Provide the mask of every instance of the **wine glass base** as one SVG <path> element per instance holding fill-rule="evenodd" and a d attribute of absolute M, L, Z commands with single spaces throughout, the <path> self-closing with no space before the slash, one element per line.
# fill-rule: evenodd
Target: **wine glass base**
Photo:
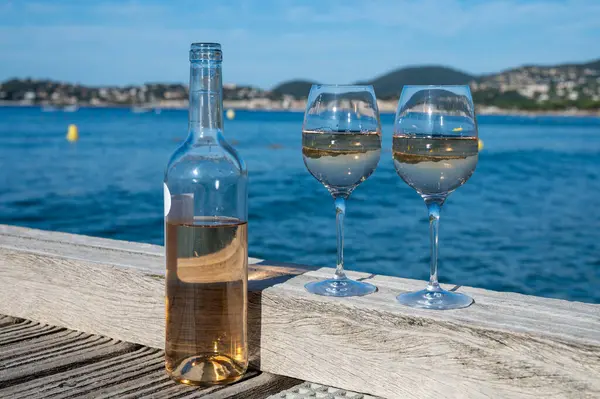
<path fill-rule="evenodd" d="M 329 279 L 305 284 L 305 289 L 309 292 L 316 295 L 340 297 L 362 296 L 370 294 L 377 290 L 376 286 L 371 284 L 348 279 Z"/>
<path fill-rule="evenodd" d="M 456 309 L 468 307 L 473 303 L 473 299 L 465 294 L 448 291 L 441 289 L 433 291 L 425 290 L 400 294 L 396 298 L 398 302 L 404 305 L 417 308 L 443 310 Z"/>

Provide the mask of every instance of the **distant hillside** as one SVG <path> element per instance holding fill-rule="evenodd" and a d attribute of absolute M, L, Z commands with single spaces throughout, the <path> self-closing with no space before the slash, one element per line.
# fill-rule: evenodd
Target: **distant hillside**
<path fill-rule="evenodd" d="M 404 85 L 437 85 L 470 84 L 475 104 L 509 110 L 514 109 L 534 111 L 574 110 L 586 110 L 600 112 L 600 59 L 588 62 L 553 65 L 526 65 L 497 73 L 477 76 L 444 66 L 426 66 L 401 68 L 362 83 L 374 85 L 378 100 L 396 101 Z M 186 107 L 188 102 L 188 88 L 182 84 L 160 83 L 148 83 L 140 86 L 110 87 L 96 87 L 46 80 L 24 79 L 11 79 L 0 83 L 0 104 L 45 105 L 78 105 L 101 106 L 119 105 L 124 106 L 149 104 L 162 107 Z M 224 100 L 231 102 L 233 107 L 246 107 L 250 109 L 303 109 L 305 100 L 314 82 L 306 80 L 295 80 L 282 83 L 269 91 L 255 87 L 230 84 L 223 86 Z"/>
<path fill-rule="evenodd" d="M 600 59 L 597 60 L 583 64 L 584 67 L 597 70 L 600 70 Z"/>
<path fill-rule="evenodd" d="M 600 60 L 580 63 L 568 63 L 556 65 L 526 65 L 496 73 L 477 76 L 444 66 L 419 66 L 401 68 L 368 81 L 359 82 L 356 84 L 372 84 L 379 100 L 393 100 L 398 98 L 404 85 L 453 85 L 470 84 L 475 102 L 482 105 L 498 107 L 504 109 L 541 110 L 552 110 L 573 109 L 594 110 L 600 108 Z M 284 83 L 276 87 L 271 94 L 273 98 L 280 98 L 285 95 L 290 95 L 300 99 L 306 98 L 312 82 L 296 80 Z"/>
<path fill-rule="evenodd" d="M 280 84 L 271 90 L 271 93 L 276 97 L 285 95 L 289 95 L 295 98 L 305 98 L 308 96 L 311 86 L 317 82 L 302 80 L 294 80 L 286 82 Z"/>
<path fill-rule="evenodd" d="M 553 65 L 546 65 L 528 64 L 517 67 L 507 69 L 499 72 L 481 75 L 476 78 L 478 82 L 483 82 L 491 80 L 500 80 L 511 75 L 524 72 L 536 74 L 540 76 L 557 76 L 561 75 L 565 76 L 569 74 L 574 75 L 581 75 L 583 71 L 585 75 L 594 75 L 589 71 L 600 71 L 600 59 L 582 63 L 568 63 Z M 589 73 L 585 73 L 586 69 Z"/>
<path fill-rule="evenodd" d="M 439 66 L 423 66 L 421 67 L 408 67 L 398 69 L 369 81 L 357 82 L 357 84 L 369 84 L 373 85 L 378 98 L 384 99 L 391 98 L 397 98 L 405 84 L 429 85 L 438 84 L 467 84 L 476 77 L 451 68 Z M 288 95 L 298 98 L 306 98 L 309 92 L 311 85 L 316 82 L 301 80 L 295 80 L 282 83 L 271 90 L 274 95 Z"/>
<path fill-rule="evenodd" d="M 515 107 L 520 109 L 545 110 L 550 110 L 574 108 L 579 109 L 598 109 L 600 105 L 600 60 L 583 63 L 572 63 L 548 66 L 534 65 L 528 65 L 503 71 L 499 73 L 481 76 L 475 81 L 471 85 L 475 101 L 483 105 L 493 105 L 503 108 Z"/>
<path fill-rule="evenodd" d="M 436 66 L 422 66 L 418 67 L 411 67 L 401 68 L 361 84 L 372 84 L 378 97 L 382 99 L 394 98 L 398 98 L 404 85 L 408 84 L 415 85 L 460 85 L 467 84 L 476 78 L 474 76 L 448 67 Z"/>

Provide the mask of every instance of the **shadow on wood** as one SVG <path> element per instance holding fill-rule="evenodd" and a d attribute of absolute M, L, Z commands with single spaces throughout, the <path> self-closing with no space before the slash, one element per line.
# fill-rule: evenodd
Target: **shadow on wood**
<path fill-rule="evenodd" d="M 260 358 L 262 330 L 262 294 L 263 290 L 285 282 L 294 277 L 317 268 L 308 268 L 299 265 L 288 263 L 280 263 L 268 261 L 261 261 L 256 263 L 249 265 L 248 278 L 248 287 L 249 291 L 248 300 L 248 331 L 249 353 L 250 367 L 260 369 L 261 365 Z"/>

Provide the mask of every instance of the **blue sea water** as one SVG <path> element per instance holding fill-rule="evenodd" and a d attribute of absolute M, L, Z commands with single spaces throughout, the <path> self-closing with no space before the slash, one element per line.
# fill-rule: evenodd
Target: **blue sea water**
<path fill-rule="evenodd" d="M 450 196 L 442 212 L 440 235 L 440 281 L 600 304 L 600 118 L 480 116 L 480 138 L 485 142 L 476 172 L 467 183 Z M 0 108 L 0 223 L 157 244 L 163 243 L 163 168 L 180 141 L 186 136 L 187 113 L 183 111 L 137 114 L 125 109 L 82 109 L 74 113 L 44 113 L 38 108 Z M 234 120 L 226 120 L 225 135 L 247 161 L 250 180 L 249 220 L 250 255 L 264 259 L 321 266 L 335 265 L 335 216 L 332 199 L 327 192 L 305 169 L 301 154 L 302 113 L 238 111 Z M 346 261 L 348 269 L 422 279 L 428 278 L 429 239 L 426 209 L 421 198 L 396 175 L 390 154 L 393 115 L 382 115 L 384 149 L 378 170 L 354 192 L 347 204 L 346 235 Z M 73 123 L 79 127 L 80 139 L 76 144 L 65 141 L 67 125 Z"/>

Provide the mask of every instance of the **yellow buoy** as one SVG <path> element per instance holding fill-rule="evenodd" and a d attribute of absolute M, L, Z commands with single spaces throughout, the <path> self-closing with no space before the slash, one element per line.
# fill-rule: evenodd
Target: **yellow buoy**
<path fill-rule="evenodd" d="M 464 129 L 462 127 L 458 127 L 451 130 L 454 132 L 460 132 Z"/>
<path fill-rule="evenodd" d="M 226 115 L 227 119 L 231 120 L 235 118 L 235 111 L 233 109 L 229 109 L 228 111 L 227 109 Z"/>
<path fill-rule="evenodd" d="M 68 127 L 66 138 L 69 142 L 76 142 L 79 138 L 78 129 L 76 125 L 72 124 L 71 123 Z"/>
<path fill-rule="evenodd" d="M 478 151 L 480 151 L 484 148 L 484 144 L 483 140 L 479 139 L 478 140 Z"/>

